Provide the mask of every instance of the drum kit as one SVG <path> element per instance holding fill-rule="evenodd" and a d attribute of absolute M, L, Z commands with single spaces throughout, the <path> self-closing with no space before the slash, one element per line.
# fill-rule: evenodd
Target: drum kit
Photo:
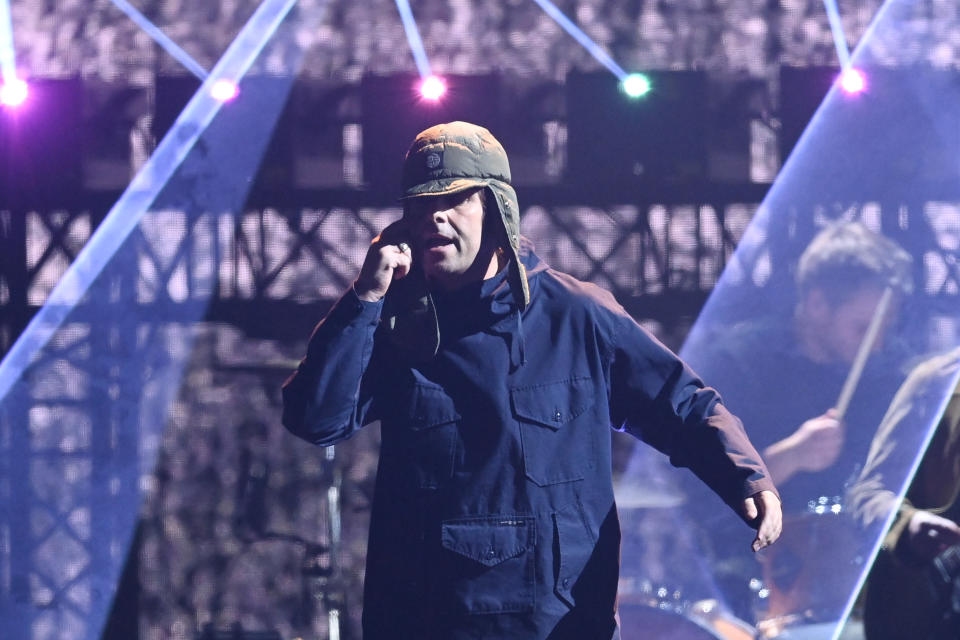
<path fill-rule="evenodd" d="M 755 629 L 747 623 L 738 619 L 720 606 L 718 601 L 709 599 L 692 602 L 683 601 L 678 591 L 659 587 L 646 590 L 647 584 L 638 593 L 631 593 L 622 583 L 618 608 L 618 615 L 622 639 L 647 638 L 678 640 L 753 640 L 757 637 Z"/>
<path fill-rule="evenodd" d="M 681 490 L 656 478 L 646 477 L 640 480 L 634 476 L 630 482 L 619 482 L 615 488 L 616 501 L 624 528 L 631 535 L 624 540 L 624 573 L 629 574 L 630 565 L 636 562 L 644 577 L 622 577 L 618 589 L 618 616 L 622 639 L 649 638 L 672 640 L 752 640 L 757 637 L 753 627 L 733 614 L 715 598 L 696 598 L 683 585 L 698 582 L 695 570 L 685 573 L 692 563 L 687 561 L 697 546 L 678 532 L 676 510 L 685 507 L 686 497 Z M 641 548 L 631 554 L 631 539 L 639 540 Z"/>
<path fill-rule="evenodd" d="M 776 544 L 758 555 L 759 568 L 751 561 L 717 559 L 716 544 L 699 544 L 688 528 L 705 528 L 702 523 L 693 526 L 684 512 L 685 492 L 664 485 L 663 475 L 655 472 L 658 459 L 647 459 L 633 465 L 632 484 L 622 485 L 615 492 L 621 516 L 633 521 L 627 531 L 643 536 L 644 560 L 654 560 L 652 577 L 641 581 L 639 590 L 629 580 L 621 581 L 619 613 L 623 640 L 634 637 L 679 640 L 833 640 L 858 577 L 865 567 L 855 526 L 843 508 L 842 498 L 821 496 L 810 501 L 806 512 L 784 517 L 784 533 Z M 697 599 L 685 598 L 681 589 L 652 586 L 682 565 L 699 562 L 711 566 L 702 571 L 715 580 L 712 589 L 719 597 L 721 589 L 716 586 L 717 572 L 737 582 L 735 598 L 751 592 L 755 597 L 749 607 L 737 609 L 755 619 L 755 627 L 735 616 L 715 598 Z M 834 408 L 840 420 L 844 417 L 881 327 L 893 294 L 888 286 L 878 304 Z M 674 512 L 674 523 L 663 517 L 662 512 Z M 686 533 L 687 540 L 678 545 L 677 534 Z M 671 562 L 669 554 L 677 554 L 677 562 Z M 706 538 L 718 535 L 711 530 Z"/>
<path fill-rule="evenodd" d="M 689 571 L 689 565 L 702 564 L 707 572 L 722 572 L 724 561 L 710 556 L 716 552 L 702 550 L 702 546 L 677 547 L 678 528 L 671 520 L 683 515 L 664 515 L 684 506 L 683 496 L 631 487 L 617 490 L 617 504 L 625 524 L 624 575 L 619 584 L 618 612 L 622 639 L 651 638 L 674 640 L 830 640 L 834 637 L 852 588 L 851 582 L 862 567 L 863 561 L 854 551 L 857 547 L 856 530 L 845 514 L 839 497 L 823 497 L 812 500 L 807 513 L 785 517 L 784 536 L 751 564 L 738 564 L 729 571 L 738 585 L 729 588 L 730 576 L 719 579 L 725 587 L 716 587 L 717 574 L 711 575 L 715 597 L 702 597 L 706 589 L 686 589 L 687 576 L 677 577 L 678 572 Z M 642 548 L 638 564 L 641 577 L 630 576 L 630 538 L 639 539 Z M 749 600 L 748 605 L 733 611 L 721 603 L 730 599 L 724 596 Z"/>

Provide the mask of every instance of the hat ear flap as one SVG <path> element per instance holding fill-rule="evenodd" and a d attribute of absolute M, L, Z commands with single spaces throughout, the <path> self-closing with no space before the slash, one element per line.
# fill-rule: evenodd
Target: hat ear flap
<path fill-rule="evenodd" d="M 492 180 L 488 184 L 487 190 L 493 195 L 493 201 L 496 205 L 507 241 L 515 250 L 519 247 L 519 207 L 516 193 L 510 185 L 499 181 Z"/>
<path fill-rule="evenodd" d="M 530 300 L 529 284 L 524 266 L 520 259 L 519 205 L 515 190 L 510 185 L 493 179 L 488 185 L 488 189 L 493 195 L 506 237 L 507 243 L 504 248 L 508 253 L 510 260 L 508 277 L 516 301 L 521 310 L 525 309 Z"/>

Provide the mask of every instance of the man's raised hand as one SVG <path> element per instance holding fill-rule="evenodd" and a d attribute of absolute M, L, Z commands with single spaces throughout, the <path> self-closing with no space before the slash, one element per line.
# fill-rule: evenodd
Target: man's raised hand
<path fill-rule="evenodd" d="M 354 285 L 354 289 L 360 299 L 369 302 L 376 302 L 383 298 L 390 286 L 394 278 L 402 278 L 408 274 L 412 266 L 412 252 L 410 247 L 406 242 L 389 237 L 388 228 L 373 240 L 367 253 L 359 275 Z"/>

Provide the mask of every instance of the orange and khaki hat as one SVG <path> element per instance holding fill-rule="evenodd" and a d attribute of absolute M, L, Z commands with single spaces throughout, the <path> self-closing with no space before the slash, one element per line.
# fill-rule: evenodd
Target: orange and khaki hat
<path fill-rule="evenodd" d="M 418 134 L 406 154 L 402 175 L 402 201 L 416 198 L 449 195 L 480 186 L 488 190 L 497 206 L 509 244 L 505 249 L 509 251 L 510 262 L 508 275 L 515 298 L 521 310 L 529 304 L 530 294 L 525 269 L 519 258 L 519 206 L 516 194 L 510 183 L 511 175 L 507 155 L 502 145 L 486 128 L 462 121 L 456 121 L 431 127 Z"/>

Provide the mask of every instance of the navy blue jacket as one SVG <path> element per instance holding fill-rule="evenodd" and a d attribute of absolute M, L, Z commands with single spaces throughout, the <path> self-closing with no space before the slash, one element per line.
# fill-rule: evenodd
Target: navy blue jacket
<path fill-rule="evenodd" d="M 452 293 L 434 295 L 442 340 L 438 354 L 425 365 L 408 365 L 378 328 L 382 303 L 363 303 L 351 289 L 340 299 L 314 331 L 305 360 L 284 387 L 284 423 L 294 434 L 319 445 L 335 444 L 372 420 L 381 420 L 382 441 L 369 540 L 364 601 L 364 640 L 422 638 L 605 639 L 613 636 L 620 535 L 612 488 L 610 427 L 623 428 L 667 454 L 675 465 L 689 467 L 732 507 L 760 490 L 773 488 L 740 423 L 686 365 L 635 322 L 606 291 L 550 269 L 530 253 L 524 257 L 531 288 L 531 304 L 519 315 L 504 274 Z"/>

